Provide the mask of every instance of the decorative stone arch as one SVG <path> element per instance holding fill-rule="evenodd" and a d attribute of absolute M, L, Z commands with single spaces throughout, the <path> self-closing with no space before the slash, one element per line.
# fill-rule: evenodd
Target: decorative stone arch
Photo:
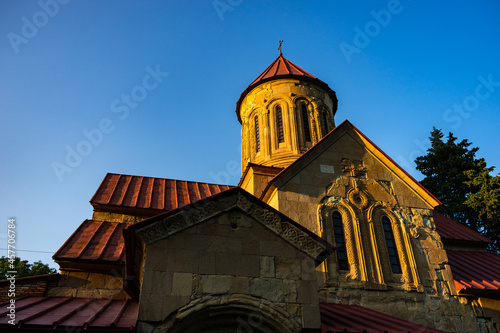
<path fill-rule="evenodd" d="M 284 95 L 275 95 L 267 102 L 265 108 L 268 115 L 269 140 L 270 146 L 270 151 L 276 151 L 284 147 L 292 147 L 292 135 L 291 130 L 292 126 L 291 111 L 291 100 L 288 96 Z M 277 130 L 276 126 L 277 122 L 276 113 L 276 109 L 278 105 L 281 107 L 282 119 L 284 141 L 281 145 L 278 141 L 277 136 Z"/>
<path fill-rule="evenodd" d="M 259 128 L 264 129 L 265 120 L 263 116 L 263 109 L 260 107 L 254 107 L 248 114 L 248 119 L 245 119 L 245 122 L 249 122 L 245 129 L 250 133 L 246 133 L 245 137 L 248 138 L 248 141 L 246 149 L 248 149 L 247 155 L 254 159 L 257 154 L 256 143 L 256 139 L 255 116 L 259 116 Z M 259 134 L 260 139 L 261 151 L 265 146 L 265 140 L 262 129 Z"/>
<path fill-rule="evenodd" d="M 274 333 L 274 332 L 285 333 L 297 333 L 301 332 L 302 327 L 291 314 L 270 302 L 264 299 L 242 294 L 234 294 L 230 296 L 220 297 L 206 296 L 192 301 L 187 305 L 177 310 L 167 317 L 165 321 L 154 329 L 153 333 L 217 333 L 224 329 L 224 332 L 235 332 Z"/>
<path fill-rule="evenodd" d="M 321 201 L 318 207 L 318 211 L 319 229 L 322 233 L 323 238 L 332 244 L 335 244 L 335 238 L 332 217 L 334 212 L 340 213 L 344 229 L 344 234 L 349 265 L 349 272 L 346 276 L 347 279 L 356 280 L 362 279 L 360 271 L 359 250 L 358 252 L 359 245 L 356 241 L 356 232 L 354 229 L 355 212 L 344 198 L 328 197 Z M 332 281 L 338 276 L 337 265 L 337 255 L 331 256 L 326 260 L 327 280 Z"/>
<path fill-rule="evenodd" d="M 315 107 L 311 101 L 311 99 L 305 96 L 299 95 L 294 98 L 293 103 L 295 110 L 294 115 L 296 119 L 296 124 L 295 128 L 297 132 L 297 135 L 300 149 L 307 149 L 311 147 L 313 143 L 313 131 L 314 121 Z M 304 127 L 304 116 L 302 110 L 302 105 L 306 106 L 306 119 L 309 132 L 309 140 L 306 139 L 306 135 Z"/>
<path fill-rule="evenodd" d="M 397 216 L 393 211 L 389 204 L 378 202 L 369 207 L 367 214 L 367 218 L 373 232 L 372 239 L 376 240 L 375 243 L 377 247 L 374 256 L 378 262 L 383 278 L 381 282 L 402 282 L 409 288 L 417 284 L 418 279 L 417 272 L 411 269 L 416 266 L 412 250 L 411 245 L 407 240 L 408 236 L 404 227 Z M 402 273 L 400 274 L 394 274 L 392 271 L 388 252 L 387 248 L 385 235 L 383 230 L 382 219 L 385 216 L 390 221 L 396 245 Z"/>
<path fill-rule="evenodd" d="M 335 127 L 333 116 L 332 117 L 331 112 L 328 107 L 322 104 L 318 108 L 318 116 L 319 122 L 321 125 L 322 137 L 324 136 Z"/>

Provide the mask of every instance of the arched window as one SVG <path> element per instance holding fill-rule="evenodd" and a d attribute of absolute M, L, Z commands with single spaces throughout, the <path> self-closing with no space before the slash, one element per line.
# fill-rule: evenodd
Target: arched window
<path fill-rule="evenodd" d="M 333 216 L 333 220 L 336 250 L 338 260 L 339 270 L 348 270 L 349 266 L 346 247 L 345 244 L 345 238 L 342 221 L 342 218 L 339 212 L 334 212 L 332 216 Z"/>
<path fill-rule="evenodd" d="M 302 104 L 301 107 L 302 114 L 302 118 L 304 137 L 306 142 L 310 142 L 311 140 L 311 138 L 309 124 L 307 112 L 307 108 L 305 104 Z"/>
<path fill-rule="evenodd" d="M 323 128 L 324 135 L 326 135 L 328 132 L 328 125 L 327 121 L 326 110 L 323 110 L 322 112 Z"/>
<path fill-rule="evenodd" d="M 402 273 L 396 246 L 390 220 L 386 216 L 382 216 L 382 221 L 385 237 L 389 255 L 392 271 L 394 273 L 398 274 Z"/>
<path fill-rule="evenodd" d="M 259 125 L 258 116 L 256 115 L 254 119 L 255 131 L 256 148 L 256 152 L 260 152 L 260 134 Z"/>
<path fill-rule="evenodd" d="M 277 105 L 276 108 L 276 125 L 277 133 L 278 143 L 280 143 L 284 142 L 283 121 L 282 116 L 282 110 L 280 105 Z"/>

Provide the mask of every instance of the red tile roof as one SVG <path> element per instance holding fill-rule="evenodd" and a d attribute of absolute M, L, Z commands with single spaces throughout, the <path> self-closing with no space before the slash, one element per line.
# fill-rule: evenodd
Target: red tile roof
<path fill-rule="evenodd" d="M 492 240 L 476 232 L 464 225 L 449 218 L 438 212 L 434 211 L 433 217 L 436 227 L 438 233 L 444 241 L 449 240 L 458 240 L 480 242 L 492 243 Z"/>
<path fill-rule="evenodd" d="M 338 101 L 337 100 L 335 93 L 327 84 L 309 73 L 293 63 L 280 54 L 264 71 L 243 91 L 237 103 L 236 114 L 237 112 L 238 119 L 241 123 L 241 118 L 239 113 L 240 105 L 247 93 L 251 91 L 255 87 L 260 84 L 271 80 L 289 77 L 294 77 L 302 79 L 313 80 L 323 86 L 334 102 Z"/>
<path fill-rule="evenodd" d="M 135 328 L 138 316 L 138 302 L 130 300 L 116 300 L 62 297 L 27 297 L 16 300 L 15 325 L 8 324 L 9 317 L 7 317 L 9 301 L 0 304 L 0 327 L 14 329 L 14 328 L 38 330 L 42 331 L 45 329 L 61 330 L 65 328 L 73 327 L 72 333 L 79 327 L 83 330 L 98 331 L 135 331 Z"/>
<path fill-rule="evenodd" d="M 463 289 L 470 290 L 500 290 L 500 255 L 486 252 L 471 252 L 446 250 L 457 290 L 458 291 Z"/>
<path fill-rule="evenodd" d="M 158 178 L 127 175 L 108 173 L 90 201 L 93 206 L 111 206 L 124 208 L 147 209 L 155 211 L 147 215 L 155 215 L 160 211 L 169 211 L 202 199 L 233 187 L 228 185 L 222 185 Z"/>
<path fill-rule="evenodd" d="M 125 257 L 123 235 L 123 229 L 128 225 L 125 223 L 89 220 L 85 220 L 54 255 L 54 260 L 61 260 L 76 259 L 84 261 L 100 262 L 115 262 L 124 263 Z"/>
<path fill-rule="evenodd" d="M 388 315 L 361 306 L 355 305 L 320 303 L 321 322 L 322 324 L 321 333 L 346 332 L 384 333 L 396 333 L 406 332 L 410 333 L 414 332 L 425 333 L 446 333 L 443 331 L 425 326 Z"/>

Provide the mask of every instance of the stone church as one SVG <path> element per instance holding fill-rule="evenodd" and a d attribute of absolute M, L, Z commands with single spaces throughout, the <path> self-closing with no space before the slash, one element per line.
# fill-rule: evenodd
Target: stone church
<path fill-rule="evenodd" d="M 84 221 L 52 257 L 60 266 L 60 273 L 17 279 L 14 318 L 11 299 L 8 295 L 9 281 L 0 281 L 1 311 L 0 330 L 7 332 L 244 332 L 266 333 L 271 332 L 498 332 L 500 325 L 500 256 L 485 251 L 491 240 L 434 211 L 440 202 L 350 122 L 334 123 L 338 102 L 335 92 L 324 82 L 296 65 L 281 55 L 243 91 L 236 104 L 236 118 L 241 124 L 241 181 L 235 186 L 108 173 L 90 201 L 94 209 L 92 219 Z"/>

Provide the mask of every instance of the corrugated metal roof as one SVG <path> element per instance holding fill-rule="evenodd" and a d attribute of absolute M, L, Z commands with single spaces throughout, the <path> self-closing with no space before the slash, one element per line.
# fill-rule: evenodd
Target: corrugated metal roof
<path fill-rule="evenodd" d="M 424 333 L 446 333 L 442 331 L 395 317 L 357 305 L 336 304 L 326 303 L 320 303 L 321 322 L 322 324 L 321 333 L 354 332 L 379 333 L 397 333 L 406 332 L 411 333 L 415 332 Z"/>
<path fill-rule="evenodd" d="M 445 240 L 459 240 L 481 242 L 491 243 L 492 241 L 488 238 L 476 232 L 464 225 L 449 218 L 438 212 L 434 211 L 433 216 L 437 231 L 441 238 Z"/>
<path fill-rule="evenodd" d="M 108 173 L 90 201 L 92 205 L 104 205 L 122 207 L 169 211 L 205 198 L 233 187 L 232 186 L 168 179 L 127 175 Z"/>
<path fill-rule="evenodd" d="M 456 251 L 446 250 L 448 257 L 456 287 L 458 291 L 463 289 L 486 290 L 500 290 L 500 256 L 492 253 L 484 252 L 476 252 Z"/>
<path fill-rule="evenodd" d="M 56 260 L 75 259 L 95 261 L 116 262 L 124 263 L 125 259 L 123 230 L 128 224 L 117 222 L 113 222 L 90 220 L 85 220 L 54 255 L 53 258 Z"/>
<path fill-rule="evenodd" d="M 138 316 L 138 302 L 130 300 L 117 300 L 59 297 L 27 297 L 16 300 L 15 323 L 15 327 L 7 322 L 11 319 L 7 316 L 9 302 L 0 303 L 0 327 L 19 328 L 26 329 L 30 328 L 43 330 L 48 329 L 62 329 L 65 327 L 78 327 L 84 329 L 97 329 L 118 331 L 116 329 L 121 329 L 125 331 L 135 331 L 135 328 Z"/>

